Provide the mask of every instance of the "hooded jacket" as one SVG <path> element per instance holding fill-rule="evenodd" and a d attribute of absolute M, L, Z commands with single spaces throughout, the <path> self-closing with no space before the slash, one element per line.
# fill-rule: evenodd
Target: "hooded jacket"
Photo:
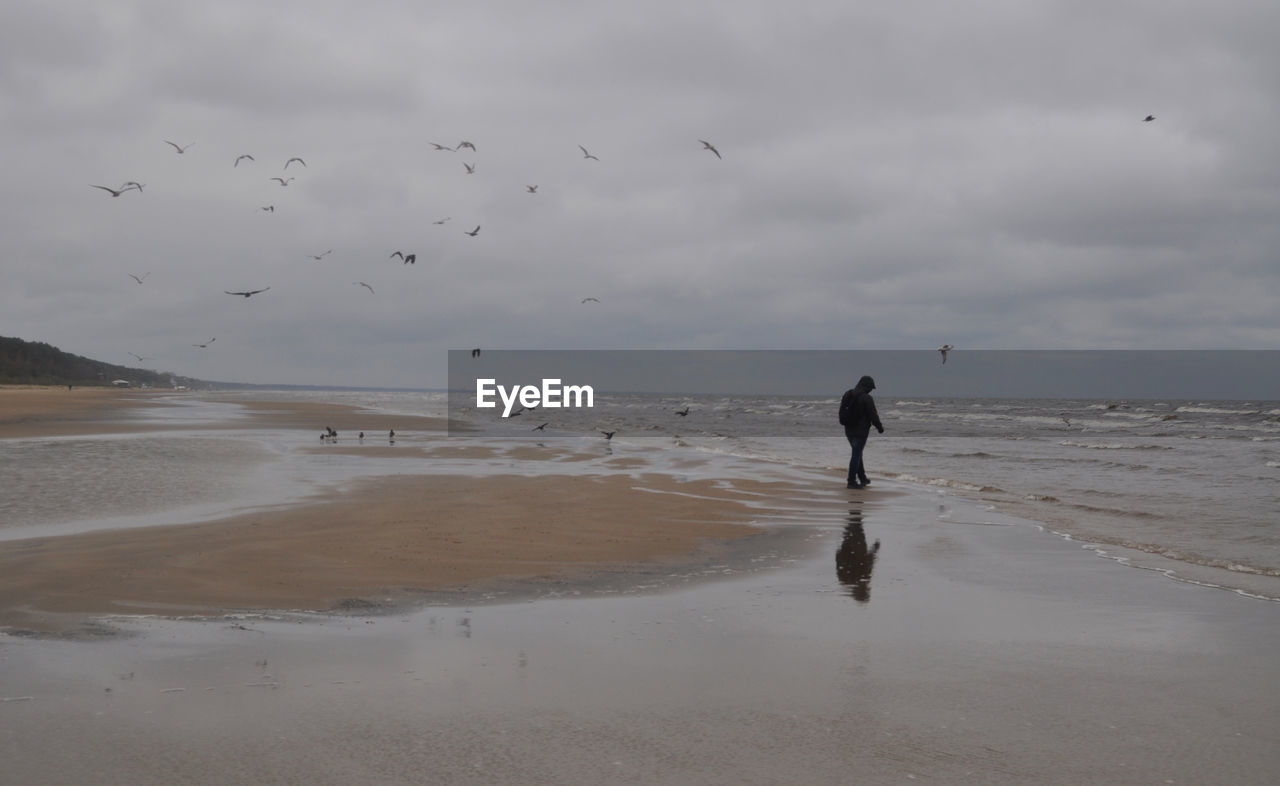
<path fill-rule="evenodd" d="M 874 401 L 869 392 L 876 388 L 872 376 L 863 376 L 856 385 L 845 393 L 842 399 L 839 412 L 840 423 L 844 426 L 847 434 L 860 437 L 867 436 L 873 425 L 879 433 L 884 431 L 878 416 Z"/>

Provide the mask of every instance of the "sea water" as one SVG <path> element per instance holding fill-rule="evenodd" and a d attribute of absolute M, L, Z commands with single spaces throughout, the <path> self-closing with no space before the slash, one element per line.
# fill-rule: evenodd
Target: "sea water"
<path fill-rule="evenodd" d="M 316 431 L 235 429 L 239 398 L 327 402 L 366 408 L 380 413 L 455 418 L 447 440 L 533 441 L 640 459 L 627 470 L 675 473 L 696 464 L 702 473 L 765 477 L 779 472 L 828 479 L 843 494 L 849 447 L 836 420 L 837 397 L 598 395 L 588 418 L 566 419 L 547 409 L 498 422 L 491 412 L 466 411 L 439 391 L 285 391 L 185 393 L 163 398 L 166 407 L 140 409 L 137 418 L 164 421 L 167 430 L 86 437 L 0 439 L 0 538 L 162 523 L 180 523 L 303 498 L 307 493 L 360 476 L 394 472 L 537 473 L 548 465 L 479 458 L 410 462 L 342 454 L 316 455 Z M 1211 401 L 893 398 L 877 397 L 885 434 L 872 433 L 865 456 L 873 488 L 889 479 L 895 488 L 976 500 L 993 516 L 1019 516 L 1107 553 L 1158 556 L 1161 570 L 1280 599 L 1280 401 Z M 565 467 L 565 471 L 619 471 L 605 462 Z M 200 429 L 215 421 L 219 430 Z"/>

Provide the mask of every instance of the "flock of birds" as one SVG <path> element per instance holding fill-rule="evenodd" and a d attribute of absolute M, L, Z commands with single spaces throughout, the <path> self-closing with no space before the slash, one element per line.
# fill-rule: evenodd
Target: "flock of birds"
<path fill-rule="evenodd" d="M 116 188 L 92 183 L 90 187 L 108 192 L 113 199 L 132 191 L 144 192 L 145 184 L 129 179 Z M 456 152 L 467 150 L 475 153 L 477 149 L 473 142 L 464 140 L 451 147 L 435 142 L 429 143 L 435 151 Z M 270 285 L 256 289 L 224 290 L 225 294 L 247 298 L 270 291 Z M 416 265 L 417 253 L 396 250 L 390 254 L 389 259 L 399 258 L 404 265 Z M 722 161 L 723 156 L 716 146 L 707 140 L 698 139 L 703 149 Z M 233 158 L 232 167 L 237 168 L 244 162 L 256 162 L 256 158 L 250 153 L 242 153 Z M 179 155 L 184 155 L 195 143 L 180 145 L 170 140 L 162 140 Z M 286 173 L 294 163 L 306 169 L 307 162 L 300 156 L 293 156 L 286 160 L 282 169 Z M 285 188 L 297 178 L 280 175 L 267 178 Z M 938 347 L 942 364 L 946 364 L 949 352 L 955 348 L 951 343 Z M 584 160 L 601 161 L 587 147 L 578 144 Z M 132 273 L 127 274 L 140 286 L 151 275 L 149 271 L 140 275 Z M 368 290 L 370 294 L 376 294 L 374 287 L 361 279 L 351 284 Z M 333 252 L 332 248 L 321 253 L 305 255 L 313 260 L 320 261 Z M 478 236 L 482 225 L 478 223 L 472 230 L 464 230 L 464 234 L 474 238 Z M 463 161 L 466 174 L 475 174 L 476 163 Z M 533 196 L 538 193 L 539 184 L 526 184 L 525 191 Z M 216 340 L 211 338 L 203 343 L 194 343 L 194 347 L 206 349 Z M 601 302 L 597 297 L 583 297 L 580 304 Z M 432 221 L 439 227 L 452 219 L 448 216 Z M 129 352 L 139 363 L 155 358 L 142 356 Z M 264 205 L 259 210 L 274 214 L 275 205 Z M 1147 114 L 1142 121 L 1149 123 L 1157 120 L 1153 114 Z M 472 350 L 472 357 L 479 357 L 479 348 Z M 614 432 L 604 432 L 609 439 Z M 687 410 L 678 414 L 687 416 Z"/>
<path fill-rule="evenodd" d="M 132 191 L 144 192 L 145 184 L 130 179 L 115 188 L 91 183 L 90 187 L 108 192 L 114 199 Z M 429 143 L 435 151 L 454 152 L 466 151 L 477 152 L 476 144 L 464 139 L 452 147 L 435 142 Z M 247 298 L 270 291 L 270 285 L 254 289 L 223 290 L 225 294 Z M 417 253 L 396 250 L 389 255 L 389 259 L 399 259 L 405 265 L 415 265 L 417 260 Z M 196 143 L 191 142 L 184 145 L 165 139 L 164 144 L 169 145 L 177 155 L 185 155 Z M 258 161 L 253 154 L 241 152 L 232 161 L 232 168 L 237 169 L 244 163 Z M 266 178 L 282 187 L 288 187 L 297 177 L 282 174 Z M 301 156 L 293 156 L 286 159 L 281 171 L 288 172 L 291 165 L 296 164 L 305 169 L 308 165 Z M 714 154 L 717 159 L 723 159 L 722 153 L 711 142 L 699 139 L 702 149 Z M 601 159 L 592 153 L 584 146 L 578 144 L 583 160 L 597 161 Z M 372 295 L 376 295 L 376 289 L 366 280 L 352 281 L 353 286 L 363 287 Z M 127 273 L 140 286 L 152 275 L 149 271 L 143 274 Z M 332 253 L 333 248 L 317 254 L 306 254 L 311 260 L 320 261 Z M 477 224 L 472 228 L 462 233 L 473 238 L 479 235 L 483 225 Z M 466 174 L 475 174 L 477 166 L 475 162 L 463 161 Z M 539 184 L 526 184 L 525 192 L 532 195 L 538 194 Z M 433 225 L 442 226 L 452 219 L 449 215 L 432 221 Z M 266 213 L 275 213 L 275 204 L 262 205 L 259 210 Z M 600 303 L 600 299 L 596 297 L 584 297 L 580 303 Z M 210 338 L 207 342 L 193 344 L 194 347 L 207 348 L 215 340 Z M 154 358 L 131 354 L 140 363 Z M 473 356 L 480 352 L 476 349 Z"/>

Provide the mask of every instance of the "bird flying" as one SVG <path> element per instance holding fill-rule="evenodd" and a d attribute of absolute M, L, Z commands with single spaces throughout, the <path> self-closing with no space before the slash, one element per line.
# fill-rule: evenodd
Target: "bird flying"
<path fill-rule="evenodd" d="M 437 143 L 432 142 L 430 143 L 436 151 L 443 151 L 456 152 L 455 148 L 448 147 Z"/>
<path fill-rule="evenodd" d="M 303 165 L 304 167 L 307 166 L 305 161 L 301 158 L 297 157 L 292 157 L 285 162 L 284 169 L 286 169 L 293 162 L 297 162 Z"/>
<path fill-rule="evenodd" d="M 716 158 L 723 158 L 719 152 L 716 147 L 709 142 L 704 140 L 699 140 L 703 146 L 703 148 L 712 152 L 718 157 Z"/>
<path fill-rule="evenodd" d="M 274 212 L 274 208 L 273 204 L 268 206 L 262 206 L 260 209 L 265 212 Z"/>
<path fill-rule="evenodd" d="M 468 174 L 473 174 L 475 170 L 475 163 L 468 163 L 464 162 L 464 166 Z"/>
<path fill-rule="evenodd" d="M 950 350 L 954 349 L 954 346 L 950 344 L 944 344 L 936 350 L 942 355 L 942 363 L 946 364 L 947 354 Z"/>
<path fill-rule="evenodd" d="M 676 414 L 683 417 L 689 415 L 689 407 L 687 406 L 682 410 L 676 410 Z"/>
<path fill-rule="evenodd" d="M 471 350 L 471 357 L 476 358 L 480 356 L 481 352 L 481 348 L 475 348 Z"/>
<path fill-rule="evenodd" d="M 247 159 L 251 161 L 255 161 L 254 156 L 247 154 L 240 154 L 235 160 L 233 164 L 233 168 L 237 166 L 242 159 Z"/>
<path fill-rule="evenodd" d="M 456 145 L 456 149 L 468 148 L 476 152 L 476 147 L 471 142 L 467 141 L 461 141 Z"/>
<path fill-rule="evenodd" d="M 128 274 L 131 278 L 133 278 L 138 284 L 142 284 L 145 279 L 150 275 L 150 272 L 146 272 L 140 277 L 132 273 Z"/>
<path fill-rule="evenodd" d="M 442 225 L 452 218 L 450 217 L 446 217 L 439 220 L 434 221 L 433 224 L 438 225 Z"/>
<path fill-rule="evenodd" d="M 180 146 L 173 142 L 168 140 L 163 140 L 168 144 L 174 147 L 178 154 L 184 154 L 188 148 L 192 146 L 195 143 L 190 143 L 184 147 Z"/>
<path fill-rule="evenodd" d="M 255 294 L 267 291 L 271 288 L 269 286 L 262 289 L 250 291 L 224 291 L 226 294 L 243 296 L 243 297 L 247 298 Z"/>
<path fill-rule="evenodd" d="M 353 285 L 357 285 L 362 286 L 368 289 L 372 294 L 376 294 L 371 286 L 365 282 L 361 281 L 353 282 Z"/>
<path fill-rule="evenodd" d="M 528 193 L 536 193 L 539 186 L 535 184 L 533 185 L 526 185 L 526 189 Z"/>
<path fill-rule="evenodd" d="M 616 434 L 616 430 L 612 431 L 601 431 L 607 441 L 613 438 L 614 434 Z"/>
<path fill-rule="evenodd" d="M 549 426 L 549 422 L 545 422 L 540 425 L 530 430 L 535 431 L 543 431 L 548 424 Z"/>
<path fill-rule="evenodd" d="M 137 362 L 141 363 L 147 360 L 152 359 L 151 357 L 144 357 L 131 352 L 127 353 L 135 358 Z"/>
<path fill-rule="evenodd" d="M 296 178 L 291 177 L 286 179 L 279 177 L 271 177 L 270 180 L 278 181 L 281 186 L 288 186 L 289 182 Z"/>
<path fill-rule="evenodd" d="M 479 232 L 481 227 L 478 225 L 474 230 L 464 232 L 464 234 L 471 235 L 469 236 L 475 237 Z"/>
<path fill-rule="evenodd" d="M 332 252 L 332 249 L 317 255 L 315 254 L 309 254 L 308 256 L 313 259 L 318 261 Z"/>
<path fill-rule="evenodd" d="M 134 183 L 130 182 L 123 185 L 119 189 L 114 189 L 105 186 L 90 184 L 92 187 L 104 190 L 110 192 L 113 197 L 118 197 L 123 193 L 127 191 L 136 189 L 141 191 L 141 187 Z"/>
<path fill-rule="evenodd" d="M 591 302 L 600 302 L 598 298 L 592 297 L 587 297 L 582 299 L 581 303 L 586 304 L 584 303 Z"/>
<path fill-rule="evenodd" d="M 594 160 L 599 160 L 597 156 L 592 155 L 584 146 L 578 145 L 580 149 L 584 154 L 584 158 Z"/>
<path fill-rule="evenodd" d="M 193 346 L 201 348 L 206 348 L 212 343 L 216 340 L 216 337 L 210 339 L 204 343 L 193 344 Z"/>
<path fill-rule="evenodd" d="M 1151 122 L 1155 120 L 1156 119 L 1154 115 L 1149 114 L 1144 118 L 1144 122 Z"/>

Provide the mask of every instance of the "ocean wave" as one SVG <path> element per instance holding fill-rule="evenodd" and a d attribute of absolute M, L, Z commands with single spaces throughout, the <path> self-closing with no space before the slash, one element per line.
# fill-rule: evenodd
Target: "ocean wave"
<path fill-rule="evenodd" d="M 894 402 L 896 406 L 933 406 L 933 403 L 928 401 L 921 401 L 902 400 Z"/>
<path fill-rule="evenodd" d="M 1280 468 L 1280 461 L 1267 461 L 1264 466 L 1275 468 Z"/>
<path fill-rule="evenodd" d="M 1247 410 L 1229 409 L 1200 406 L 1181 406 L 1175 409 L 1175 412 L 1200 413 L 1203 414 L 1226 414 L 1251 415 L 1262 414 L 1259 410 L 1253 409 Z"/>
<path fill-rule="evenodd" d="M 930 486 L 952 488 L 966 491 L 986 493 L 1006 493 L 1003 489 L 994 486 L 974 484 L 956 480 L 941 478 L 929 478 L 913 475 L 909 473 L 884 473 L 887 475 L 903 481 Z"/>
<path fill-rule="evenodd" d="M 1058 445 L 1068 447 L 1076 447 L 1088 449 L 1111 450 L 1175 450 L 1175 447 L 1167 445 L 1139 444 L 1111 443 L 1093 443 L 1079 442 L 1071 440 L 1064 440 L 1057 443 Z"/>

